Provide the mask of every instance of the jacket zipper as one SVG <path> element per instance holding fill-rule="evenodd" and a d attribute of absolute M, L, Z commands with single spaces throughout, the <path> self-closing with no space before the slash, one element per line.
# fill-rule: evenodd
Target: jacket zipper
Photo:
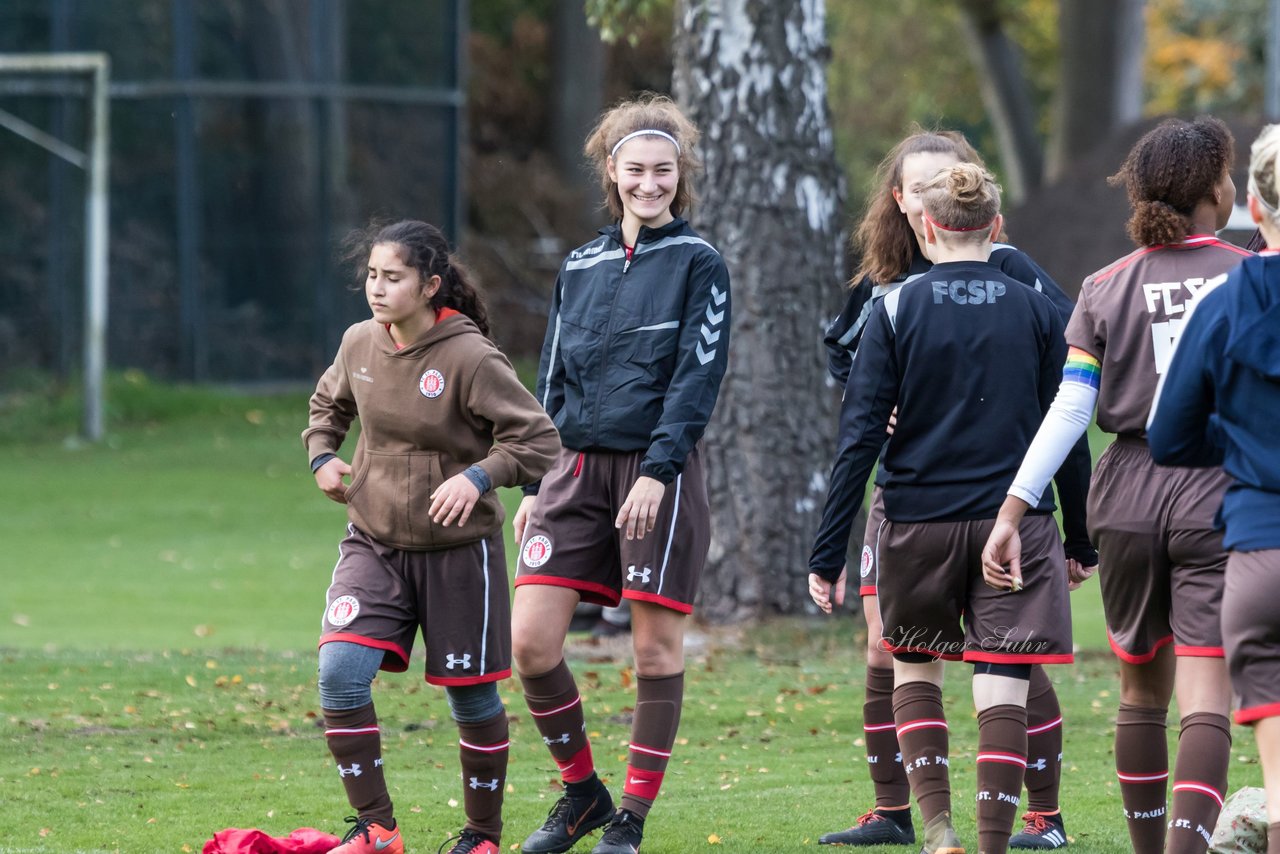
<path fill-rule="evenodd" d="M 621 279 L 625 276 L 631 265 L 632 258 L 627 258 L 624 263 L 620 280 L 611 300 L 610 311 L 607 319 L 606 334 L 601 361 L 602 369 L 597 386 L 596 399 L 592 414 L 592 445 L 598 445 L 599 423 L 599 415 L 604 382 L 604 376 L 608 369 L 608 359 L 612 341 L 612 321 L 616 311 L 616 305 L 623 286 Z M 639 246 L 639 241 L 637 237 L 636 250 Z M 635 249 L 631 255 L 634 257 Z"/>

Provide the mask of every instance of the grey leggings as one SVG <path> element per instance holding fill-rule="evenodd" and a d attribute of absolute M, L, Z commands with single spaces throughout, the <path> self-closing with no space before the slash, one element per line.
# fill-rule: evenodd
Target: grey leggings
<path fill-rule="evenodd" d="M 383 650 L 343 641 L 335 641 L 322 645 L 319 654 L 319 692 L 323 708 L 337 711 L 362 707 L 372 702 L 371 684 L 383 660 Z M 494 681 L 466 686 L 445 686 L 453 720 L 460 722 L 478 722 L 487 720 L 502 712 L 504 708 Z"/>

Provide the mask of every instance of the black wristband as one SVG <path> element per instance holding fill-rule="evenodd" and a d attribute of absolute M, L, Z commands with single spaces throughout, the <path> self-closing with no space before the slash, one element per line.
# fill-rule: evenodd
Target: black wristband
<path fill-rule="evenodd" d="M 311 471 L 314 474 L 321 467 L 331 460 L 336 458 L 338 456 L 333 453 L 322 453 L 312 460 L 310 465 Z"/>

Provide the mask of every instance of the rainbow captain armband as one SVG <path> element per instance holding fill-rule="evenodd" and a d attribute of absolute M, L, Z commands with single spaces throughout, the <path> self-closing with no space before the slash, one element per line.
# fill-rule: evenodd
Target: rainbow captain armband
<path fill-rule="evenodd" d="M 1075 347 L 1070 347 L 1063 371 L 1063 383 L 1076 383 L 1097 390 L 1100 386 L 1101 365 L 1098 359 L 1087 352 Z"/>

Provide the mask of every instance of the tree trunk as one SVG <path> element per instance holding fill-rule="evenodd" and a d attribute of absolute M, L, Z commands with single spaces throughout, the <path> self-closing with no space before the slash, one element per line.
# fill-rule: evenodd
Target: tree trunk
<path fill-rule="evenodd" d="M 1005 32 L 997 0 L 961 0 L 960 9 L 968 44 L 980 71 L 980 88 L 987 111 L 995 128 L 1005 173 L 1005 185 L 1010 204 L 1016 204 L 1040 187 L 1043 177 L 1043 148 L 1037 132 L 1035 111 L 1025 76 L 1022 72 L 1020 51 Z"/>
<path fill-rule="evenodd" d="M 551 148 L 557 166 L 567 185 L 579 195 L 581 200 L 580 225 L 586 231 L 598 218 L 599 185 L 583 155 L 582 142 L 591 130 L 604 105 L 605 49 L 599 33 L 588 24 L 582 0 L 556 0 L 554 24 L 552 35 L 553 57 Z"/>
<path fill-rule="evenodd" d="M 825 72 L 827 59 L 823 0 L 680 0 L 676 17 L 674 90 L 679 101 L 703 132 L 701 152 L 706 167 L 691 222 L 721 251 L 730 272 L 733 292 L 733 328 L 729 367 L 705 444 L 712 514 L 712 544 L 699 599 L 700 615 L 718 621 L 812 608 L 807 593 L 807 561 L 825 499 L 835 433 L 835 394 L 826 381 L 820 339 L 824 323 L 840 298 L 842 177 L 834 157 Z"/>
<path fill-rule="evenodd" d="M 1070 163 L 1116 131 L 1141 117 L 1143 79 L 1142 74 L 1143 47 L 1145 39 L 1144 0 L 1060 0 L 1061 82 L 1050 165 L 1051 177 L 1059 177 Z"/>

